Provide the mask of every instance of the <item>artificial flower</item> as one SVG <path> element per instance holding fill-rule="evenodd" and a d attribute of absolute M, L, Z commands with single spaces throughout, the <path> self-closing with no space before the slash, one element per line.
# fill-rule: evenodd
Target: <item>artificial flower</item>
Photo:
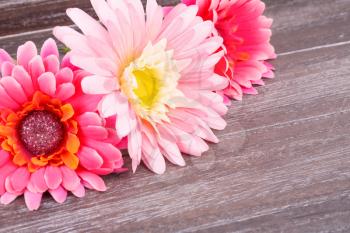
<path fill-rule="evenodd" d="M 273 47 L 270 43 L 272 19 L 262 16 L 266 5 L 260 0 L 181 0 L 187 5 L 197 5 L 199 8 L 198 15 L 205 20 L 210 20 L 214 22 L 216 31 L 215 34 L 220 35 L 223 39 L 225 55 L 216 66 L 216 72 L 221 75 L 227 77 L 230 82 L 229 86 L 222 91 L 224 95 L 234 99 L 241 100 L 243 94 L 258 94 L 253 84 L 264 85 L 262 77 L 269 78 L 274 78 L 273 66 L 265 60 L 277 58 Z"/>
<path fill-rule="evenodd" d="M 227 125 L 222 116 L 227 110 L 222 97 L 214 91 L 223 90 L 228 84 L 227 79 L 214 73 L 214 67 L 223 55 L 223 51 L 217 51 L 222 45 L 222 37 L 213 36 L 213 22 L 204 20 L 197 16 L 198 7 L 179 4 L 164 17 L 163 8 L 154 0 L 148 0 L 145 13 L 141 0 L 90 0 L 100 22 L 94 19 L 80 9 L 68 9 L 67 14 L 83 33 L 80 33 L 68 27 L 58 27 L 54 29 L 55 36 L 71 49 L 71 60 L 74 65 L 93 74 L 83 79 L 82 88 L 85 93 L 94 95 L 99 94 L 103 95 L 98 108 L 101 115 L 105 118 L 115 116 L 116 131 L 119 138 L 126 137 L 128 142 L 128 151 L 132 161 L 132 167 L 134 172 L 141 161 L 154 172 L 161 174 L 166 168 L 164 157 L 174 164 L 184 166 L 185 162 L 181 152 L 190 155 L 199 156 L 208 149 L 207 141 L 217 143 L 218 139 L 210 128 L 221 130 Z"/>
<path fill-rule="evenodd" d="M 39 56 L 34 42 L 28 42 L 18 48 L 16 61 L 5 51 L 0 49 L 0 65 L 1 69 L 0 90 L 0 141 L 1 145 L 0 154 L 0 200 L 2 204 L 9 204 L 19 196 L 24 195 L 25 203 L 30 210 L 35 210 L 39 208 L 43 193 L 48 192 L 59 203 L 65 202 L 68 190 L 78 197 L 83 197 L 85 193 L 85 187 L 103 192 L 106 188 L 104 181 L 98 176 L 115 172 L 122 171 L 123 160 L 119 149 L 114 145 L 119 143 L 114 131 L 105 127 L 105 121 L 96 112 L 97 104 L 101 97 L 82 94 L 80 83 L 86 72 L 77 69 L 69 63 L 69 55 L 64 58 L 61 66 L 59 59 L 59 53 L 54 39 L 49 39 L 44 43 Z"/>

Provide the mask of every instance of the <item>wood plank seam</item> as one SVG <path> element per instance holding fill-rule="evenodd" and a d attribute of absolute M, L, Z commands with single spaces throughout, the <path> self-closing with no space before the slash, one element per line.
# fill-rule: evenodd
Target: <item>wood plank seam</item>
<path fill-rule="evenodd" d="M 277 53 L 277 55 L 278 57 L 296 54 L 299 53 L 307 52 L 316 50 L 320 49 L 329 48 L 350 44 L 350 40 L 348 41 L 338 42 L 336 43 L 326 44 L 318 46 L 311 47 L 303 49 L 289 51 L 281 53 Z M 33 31 L 25 32 L 14 34 L 4 36 L 0 36 L 0 41 L 4 39 L 9 39 L 18 37 L 23 36 L 29 36 L 34 34 L 43 33 L 49 32 L 53 30 L 53 28 L 49 28 L 45 29 L 37 30 Z M 74 25 L 66 25 L 70 27 L 74 27 Z"/>
<path fill-rule="evenodd" d="M 303 49 L 291 51 L 281 53 L 277 54 L 279 56 L 283 56 L 295 54 L 300 53 L 312 51 L 320 49 L 329 48 L 345 45 L 346 45 L 350 44 L 350 41 L 344 41 L 342 42 L 335 43 L 329 44 L 327 44 L 319 46 L 311 47 Z"/>

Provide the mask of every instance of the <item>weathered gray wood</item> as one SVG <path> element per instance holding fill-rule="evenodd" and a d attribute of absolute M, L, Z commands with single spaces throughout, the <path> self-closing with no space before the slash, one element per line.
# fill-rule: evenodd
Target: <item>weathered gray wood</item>
<path fill-rule="evenodd" d="M 70 20 L 66 17 L 65 10 L 70 7 L 78 7 L 93 15 L 93 11 L 89 0 L 61 0 L 57 1 L 47 0 L 10 0 L 12 1 L 4 0 L 0 0 L 0 36 L 40 29 L 52 27 L 56 25 L 66 25 L 71 24 Z M 179 0 L 160 0 L 159 3 L 166 5 L 175 4 Z"/>
<path fill-rule="evenodd" d="M 350 16 L 350 1 L 346 0 L 336 0 L 332 1 L 324 0 L 292 0 L 288 1 L 272 0 L 266 0 L 267 6 L 266 14 L 274 19 L 273 31 L 274 35 L 272 41 L 278 53 L 283 53 L 296 50 L 305 49 L 312 47 L 341 42 L 350 40 L 350 32 L 349 28 Z M 18 44 L 30 39 L 41 44 L 46 37 L 52 36 L 50 28 L 56 25 L 69 25 L 72 23 L 65 14 L 65 8 L 69 7 L 78 6 L 92 14 L 88 0 L 79 1 L 77 0 L 72 1 L 60 0 L 60 5 L 55 1 L 41 0 L 42 7 L 29 3 L 39 1 L 32 1 L 17 0 L 9 3 L 8 1 L 0 2 L 0 43 L 0 47 L 10 51 L 15 51 Z M 43 29 L 47 30 L 29 34 L 8 36 L 10 34 L 37 29 Z M 178 0 L 163 0 L 158 2 L 168 5 L 178 2 Z M 23 15 L 21 12 L 22 7 L 27 13 Z M 8 9 L 6 5 L 12 5 Z"/>
<path fill-rule="evenodd" d="M 267 15 L 272 15 L 274 19 L 274 31 L 273 44 L 277 45 L 277 52 L 281 53 L 290 51 L 294 49 L 304 49 L 312 47 L 346 41 L 350 40 L 350 31 L 349 27 L 350 17 L 350 0 L 334 0 L 330 1 L 326 0 L 291 0 L 287 1 L 279 0 L 271 0 L 267 2 L 268 6 Z"/>
<path fill-rule="evenodd" d="M 86 198 L 78 199 L 70 196 L 65 204 L 59 205 L 50 198 L 45 196 L 40 211 L 28 213 L 21 198 L 8 207 L 0 206 L 0 232 L 221 232 L 350 232 L 350 88 L 350 33 L 345 29 L 349 24 L 349 1 L 344 0 L 326 1 L 304 1 L 298 0 L 284 1 L 270 0 L 268 14 L 275 18 L 273 40 L 279 52 L 288 52 L 273 63 L 277 68 L 276 79 L 267 81 L 267 86 L 259 88 L 260 96 L 247 96 L 243 102 L 234 102 L 226 118 L 229 125 L 224 131 L 217 132 L 222 143 L 211 146 L 211 150 L 201 158 L 186 158 L 187 167 L 181 168 L 169 165 L 166 174 L 158 176 L 141 167 L 136 174 L 127 173 L 119 176 L 110 175 L 106 179 L 109 189 L 106 193 L 87 192 Z M 15 44 L 25 40 L 23 36 L 4 39 L 0 39 L 0 47 L 7 47 L 14 54 Z M 37 33 L 25 36 L 38 42 L 46 38 L 46 33 Z M 333 44 L 344 41 L 343 45 Z M 308 51 L 297 51 L 304 48 Z"/>

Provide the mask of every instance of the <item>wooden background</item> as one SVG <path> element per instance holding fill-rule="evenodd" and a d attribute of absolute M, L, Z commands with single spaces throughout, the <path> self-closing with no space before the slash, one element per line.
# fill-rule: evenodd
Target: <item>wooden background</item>
<path fill-rule="evenodd" d="M 136 174 L 127 173 L 119 176 L 109 176 L 105 179 L 109 189 L 106 193 L 87 192 L 86 198 L 80 199 L 70 196 L 65 204 L 59 205 L 50 198 L 45 196 L 40 211 L 28 212 L 21 197 L 8 207 L 0 206 L 0 232 L 217 232 L 350 232 L 350 29 L 350 0 L 266 0 L 267 15 L 275 18 L 273 41 L 280 58 L 273 62 L 277 69 L 276 79 L 267 82 L 267 86 L 259 88 L 260 96 L 248 96 L 241 102 L 234 102 L 226 118 L 229 125 L 226 130 L 217 133 L 221 140 L 220 144 L 211 146 L 211 150 L 201 158 L 187 158 L 187 167 L 181 168 L 169 165 L 165 175 L 158 176 L 141 167 Z M 18 45 L 26 40 L 33 40 L 39 44 L 51 34 L 50 27 L 57 24 L 70 24 L 63 12 L 66 7 L 79 6 L 90 11 L 88 0 L 0 0 L 0 46 L 14 54 Z M 175 2 L 163 0 L 164 5 Z"/>

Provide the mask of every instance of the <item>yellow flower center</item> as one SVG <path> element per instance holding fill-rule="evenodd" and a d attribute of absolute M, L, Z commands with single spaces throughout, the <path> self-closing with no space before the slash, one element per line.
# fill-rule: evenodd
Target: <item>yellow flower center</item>
<path fill-rule="evenodd" d="M 161 81 L 159 75 L 158 75 L 156 70 L 151 68 L 146 67 L 142 69 L 136 69 L 132 72 L 134 76 L 137 83 L 137 85 L 133 90 L 133 91 L 140 101 L 141 105 L 146 108 L 150 109 L 153 105 L 156 100 L 157 102 L 157 96 L 160 90 L 161 86 Z"/>
<path fill-rule="evenodd" d="M 166 40 L 162 40 L 156 44 L 149 43 L 144 49 L 141 55 L 130 63 L 124 70 L 120 78 L 120 84 L 122 92 L 128 99 L 138 117 L 139 117 L 151 123 L 160 123 L 163 121 L 169 121 L 167 115 L 169 108 L 173 108 L 177 107 L 179 98 L 184 96 L 182 92 L 177 89 L 180 73 L 178 70 L 177 62 L 173 58 L 173 52 L 166 49 Z"/>

